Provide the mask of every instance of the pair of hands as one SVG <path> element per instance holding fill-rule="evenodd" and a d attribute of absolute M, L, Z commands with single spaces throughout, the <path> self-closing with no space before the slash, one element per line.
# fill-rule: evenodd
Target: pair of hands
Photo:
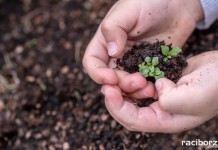
<path fill-rule="evenodd" d="M 95 35 L 87 47 L 83 60 L 83 64 L 91 78 L 99 84 L 103 84 L 102 88 L 102 92 L 105 96 L 105 103 L 108 110 L 113 117 L 121 124 L 129 130 L 149 132 L 165 132 L 169 133 L 183 131 L 197 126 L 218 114 L 218 95 L 216 91 L 218 88 L 218 79 L 216 75 L 218 71 L 218 52 L 214 51 L 205 53 L 188 59 L 188 67 L 183 71 L 183 76 L 176 84 L 166 78 L 160 79 L 154 85 L 146 80 L 138 73 L 130 74 L 124 71 L 111 69 L 114 67 L 114 59 L 120 56 L 128 49 L 138 42 L 154 42 L 156 39 L 163 40 L 167 43 L 173 43 L 173 46 L 181 47 L 193 31 L 196 25 L 203 17 L 203 13 L 199 0 L 194 0 L 190 1 L 184 0 L 142 0 L 119 0 L 110 10 L 100 25 Z M 138 107 L 129 102 L 131 98 L 136 99 L 143 99 L 149 97 L 158 98 L 158 101 L 153 103 L 148 107 Z"/>

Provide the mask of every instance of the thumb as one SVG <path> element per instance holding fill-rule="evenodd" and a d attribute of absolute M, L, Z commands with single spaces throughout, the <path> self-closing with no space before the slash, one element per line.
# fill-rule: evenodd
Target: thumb
<path fill-rule="evenodd" d="M 164 110 L 169 112 L 172 111 L 171 105 L 170 101 L 172 101 L 169 99 L 176 99 L 174 98 L 169 94 L 173 91 L 171 90 L 174 90 L 176 88 L 176 84 L 170 80 L 169 80 L 166 78 L 160 78 L 162 79 L 158 79 L 155 83 L 155 86 L 157 90 L 158 96 L 158 100 L 160 108 Z"/>
<path fill-rule="evenodd" d="M 104 21 L 102 25 L 101 24 L 101 29 L 107 43 L 106 47 L 108 51 L 108 55 L 112 57 L 118 57 L 124 50 L 124 48 L 126 44 L 127 39 L 127 35 L 126 31 L 125 31 L 121 28 L 114 24 L 112 25 L 106 24 Z"/>
<path fill-rule="evenodd" d="M 189 115 L 194 115 L 198 113 L 199 113 L 196 106 L 199 102 L 202 97 L 198 97 L 199 93 L 205 93 L 197 86 L 191 85 L 191 83 L 185 82 L 181 84 L 176 84 L 170 80 L 165 78 L 163 78 L 156 81 L 155 86 L 157 90 L 158 94 L 158 102 L 161 109 L 170 113 L 184 114 Z"/>
<path fill-rule="evenodd" d="M 173 113 L 177 113 L 188 114 L 192 113 L 192 105 L 189 105 L 191 104 L 186 102 L 188 101 L 194 96 L 189 94 L 191 93 L 195 93 L 190 90 L 190 89 L 186 87 L 186 84 L 180 85 L 179 86 L 170 80 L 165 78 L 163 78 L 156 81 L 155 86 L 157 90 L 158 94 L 158 102 L 161 109 L 168 112 Z"/>
<path fill-rule="evenodd" d="M 100 28 L 103 35 L 107 43 L 108 56 L 117 57 L 124 51 L 124 48 L 126 44 L 128 33 L 132 30 L 136 23 L 138 18 L 138 14 L 136 10 L 130 3 L 133 3 L 130 1 L 118 1 L 110 11 L 102 22 Z M 127 10 L 126 4 L 127 6 L 129 5 L 130 6 Z M 123 4 L 124 2 L 125 4 L 125 5 Z"/>

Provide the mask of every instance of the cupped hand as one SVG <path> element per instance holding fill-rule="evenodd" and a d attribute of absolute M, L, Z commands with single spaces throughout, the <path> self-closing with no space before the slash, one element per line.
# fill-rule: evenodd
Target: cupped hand
<path fill-rule="evenodd" d="M 102 88 L 102 92 L 105 96 L 105 103 L 108 110 L 113 117 L 121 124 L 125 127 L 130 130 L 136 131 L 153 132 L 160 132 L 169 133 L 178 132 L 190 129 L 195 127 L 203 123 L 218 114 L 218 95 L 217 91 L 218 87 L 218 51 L 212 51 L 211 52 L 207 52 L 191 58 L 188 61 L 188 67 L 184 71 L 183 77 L 179 80 L 176 84 L 169 80 L 164 78 L 156 81 L 156 86 L 158 93 L 158 101 L 153 103 L 148 107 L 138 107 L 130 102 L 129 97 L 122 97 L 122 92 L 119 86 L 113 85 L 104 85 Z"/>
<path fill-rule="evenodd" d="M 202 120 L 207 120 L 214 116 L 214 115 L 218 114 L 218 91 L 217 93 L 218 85 L 218 50 L 206 52 L 188 59 L 188 67 L 183 71 L 183 76 L 176 84 L 166 79 L 161 79 L 156 82 L 156 87 L 159 95 L 159 104 L 163 110 L 167 110 L 169 112 L 173 113 L 177 113 L 189 115 L 194 115 L 202 118 Z"/>
<path fill-rule="evenodd" d="M 122 55 L 124 51 L 136 43 L 141 43 L 147 41 L 154 42 L 156 39 L 161 40 L 165 40 L 166 43 L 172 43 L 176 46 L 182 46 L 193 30 L 196 24 L 202 17 L 202 12 L 201 7 L 198 0 L 189 1 L 185 0 L 151 0 L 121 0 L 114 4 L 114 5 L 103 20 L 93 38 L 90 42 L 85 52 L 83 60 L 83 64 L 89 75 L 93 80 L 100 84 L 118 84 L 120 80 L 119 75 L 117 75 L 121 72 L 117 72 L 112 68 L 107 65 L 113 63 L 112 58 L 116 58 Z"/>

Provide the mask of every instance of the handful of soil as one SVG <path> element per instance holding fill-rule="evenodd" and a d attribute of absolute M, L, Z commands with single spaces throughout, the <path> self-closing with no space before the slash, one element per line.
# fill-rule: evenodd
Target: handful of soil
<path fill-rule="evenodd" d="M 135 45 L 128 51 L 124 54 L 122 58 L 119 58 L 116 62 L 117 66 L 119 67 L 123 67 L 123 69 L 127 72 L 132 73 L 139 72 L 139 64 L 143 63 L 146 57 L 158 57 L 159 62 L 158 64 L 158 68 L 164 72 L 166 78 L 167 78 L 173 81 L 173 82 L 177 82 L 182 75 L 182 70 L 187 66 L 187 62 L 184 56 L 180 53 L 175 57 L 170 58 L 166 61 L 164 61 L 165 56 L 162 54 L 161 49 L 161 45 L 166 45 L 165 43 L 166 42 L 162 41 L 160 42 L 158 41 L 154 43 L 144 43 L 139 45 Z M 147 80 L 153 82 L 154 84 L 155 80 L 153 77 L 148 77 Z M 169 49 L 172 49 L 172 44 L 168 45 Z"/>
<path fill-rule="evenodd" d="M 160 70 L 164 72 L 164 76 L 169 79 L 176 83 L 182 76 L 182 70 L 188 65 L 186 60 L 183 54 L 181 53 L 180 53 L 176 56 L 166 60 L 164 60 L 166 56 L 164 56 L 161 50 L 161 46 L 166 46 L 170 48 L 168 49 L 172 49 L 172 44 L 166 45 L 164 41 L 157 41 L 154 43 L 143 43 L 139 45 L 135 45 L 128 51 L 124 54 L 122 58 L 117 59 L 116 63 L 118 67 L 122 67 L 126 72 L 132 73 L 139 72 L 139 65 L 143 63 L 144 62 L 146 57 L 152 57 L 150 58 L 158 57 L 159 62 L 157 66 Z M 155 101 L 157 101 L 152 98 L 148 98 L 144 100 L 137 100 L 137 105 L 141 107 L 148 106 Z M 156 79 L 153 77 L 146 77 L 147 80 L 152 82 L 154 83 Z"/>

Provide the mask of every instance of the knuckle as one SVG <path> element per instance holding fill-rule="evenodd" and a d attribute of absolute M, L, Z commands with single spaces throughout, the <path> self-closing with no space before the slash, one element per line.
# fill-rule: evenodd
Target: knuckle
<path fill-rule="evenodd" d="M 167 102 L 163 96 L 161 96 L 161 98 L 160 96 L 158 100 L 159 106 L 160 108 L 165 111 L 168 111 L 169 107 L 168 109 L 168 105 Z"/>
<path fill-rule="evenodd" d="M 109 20 L 104 20 L 101 24 L 101 29 L 102 33 L 107 33 L 109 30 L 110 32 L 111 24 Z"/>

